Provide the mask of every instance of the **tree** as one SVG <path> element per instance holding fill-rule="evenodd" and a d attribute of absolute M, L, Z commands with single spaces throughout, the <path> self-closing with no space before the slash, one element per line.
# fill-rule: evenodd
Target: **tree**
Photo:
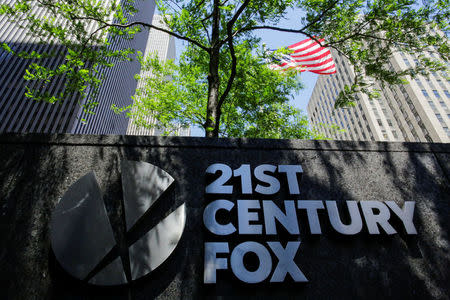
<path fill-rule="evenodd" d="M 235 82 L 228 95 L 229 99 L 222 106 L 222 119 L 220 123 L 219 135 L 231 137 L 290 138 L 311 138 L 320 137 L 313 131 L 309 130 L 307 118 L 297 109 L 289 105 L 288 101 L 291 93 L 298 90 L 302 87 L 295 71 L 291 71 L 282 73 L 273 71 L 266 67 L 266 63 L 252 53 L 258 45 L 258 39 L 252 39 L 235 45 L 235 51 L 238 58 Z M 191 46 L 181 55 L 179 64 L 175 64 L 172 60 L 166 62 L 162 61 L 155 55 L 141 59 L 143 71 L 151 71 L 151 75 L 135 76 L 147 83 L 138 89 L 132 105 L 122 108 L 114 107 L 118 113 L 128 110 L 128 114 L 138 126 L 150 128 L 157 127 L 168 132 L 175 131 L 181 126 L 204 126 L 206 117 L 204 109 L 207 101 L 207 93 L 208 56 L 203 52 Z M 232 64 L 230 57 L 224 53 L 220 53 L 219 74 L 223 83 Z M 152 116 L 150 123 L 148 117 Z"/>
<path fill-rule="evenodd" d="M 230 94 L 237 77 L 238 58 L 237 46 L 254 38 L 255 31 L 262 29 L 297 33 L 318 41 L 320 37 L 326 40 L 320 45 L 333 48 L 348 59 L 353 66 L 356 74 L 354 84 L 345 88 L 336 101 L 336 106 L 354 105 L 356 93 L 361 91 L 373 96 L 377 95 L 367 79 L 373 78 L 388 84 L 398 84 L 404 82 L 406 75 L 428 74 L 429 71 L 444 70 L 449 59 L 448 30 L 449 8 L 448 1 L 431 0 L 421 3 L 411 0 L 267 0 L 249 0 L 233 1 L 227 0 L 157 1 L 158 8 L 166 17 L 165 22 L 169 25 L 170 31 L 144 22 L 127 22 L 126 13 L 133 13 L 132 1 L 125 1 L 121 4 L 114 0 L 108 5 L 92 0 L 66 0 L 62 1 L 48 0 L 19 0 L 13 5 L 2 4 L 0 11 L 15 20 L 26 19 L 31 25 L 32 34 L 46 34 L 59 41 L 68 48 L 67 67 L 52 72 L 63 72 L 75 86 L 96 83 L 95 67 L 109 62 L 105 58 L 113 55 L 126 60 L 131 50 L 112 52 L 105 46 L 108 42 L 107 38 L 122 36 L 129 37 L 143 26 L 166 32 L 189 43 L 205 56 L 208 62 L 206 116 L 204 126 L 207 136 L 218 136 L 227 101 L 235 101 Z M 418 64 L 410 69 L 397 72 L 389 68 L 389 57 L 396 51 L 418 54 Z M 304 12 L 304 16 L 299 18 L 297 28 L 279 28 L 276 24 L 292 7 Z M 32 10 L 33 2 L 63 19 L 41 21 Z M 231 63 L 224 80 L 220 73 L 220 65 L 224 55 L 229 57 Z M 42 79 L 54 75 L 45 71 L 31 68 L 30 77 L 34 76 Z M 431 59 L 424 55 L 428 51 L 436 52 L 443 62 Z M 96 29 L 93 33 L 86 28 L 88 22 L 94 23 Z M 83 43 L 76 43 L 67 38 L 74 35 Z M 95 51 L 99 44 L 102 51 Z"/>

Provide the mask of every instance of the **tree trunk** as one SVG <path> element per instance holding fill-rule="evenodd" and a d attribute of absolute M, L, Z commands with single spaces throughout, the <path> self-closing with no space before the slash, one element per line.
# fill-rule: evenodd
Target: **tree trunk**
<path fill-rule="evenodd" d="M 219 54 L 212 51 L 210 55 L 210 62 L 208 78 L 208 96 L 205 132 L 205 137 L 218 137 L 218 131 L 216 130 L 216 126 L 220 120 L 218 120 L 218 115 L 217 110 L 219 98 L 219 91 L 220 79 L 218 70 L 219 68 Z"/>
<path fill-rule="evenodd" d="M 205 137 L 218 137 L 218 130 L 216 130 L 220 121 L 218 113 L 219 89 L 220 84 L 219 69 L 219 64 L 220 48 L 219 44 L 220 40 L 220 33 L 219 29 L 220 21 L 220 8 L 219 10 L 220 0 L 214 0 L 212 29 L 211 38 L 211 48 L 209 54 L 208 93 L 208 97 L 206 117 L 205 128 Z"/>

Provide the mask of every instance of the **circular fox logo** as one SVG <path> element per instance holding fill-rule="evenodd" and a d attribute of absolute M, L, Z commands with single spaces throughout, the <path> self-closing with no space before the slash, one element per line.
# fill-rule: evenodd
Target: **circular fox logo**
<path fill-rule="evenodd" d="M 50 235 L 52 248 L 57 260 L 67 273 L 76 278 L 94 285 L 108 286 L 125 284 L 138 279 L 150 273 L 164 262 L 175 249 L 182 235 L 186 221 L 185 204 L 181 205 L 164 217 L 154 216 L 151 207 L 163 197 L 174 180 L 167 172 L 149 163 L 130 161 L 121 161 L 121 176 L 122 180 L 124 217 L 126 232 L 125 236 L 127 249 L 125 255 L 119 250 L 119 246 L 114 237 L 113 230 L 109 221 L 102 197 L 100 188 L 93 171 L 87 174 L 71 185 L 53 211 L 50 226 Z"/>

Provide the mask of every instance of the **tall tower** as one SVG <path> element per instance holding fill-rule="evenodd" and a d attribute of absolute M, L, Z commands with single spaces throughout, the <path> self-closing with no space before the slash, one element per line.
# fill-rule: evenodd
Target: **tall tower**
<path fill-rule="evenodd" d="M 158 30 L 151 29 L 149 35 L 148 42 L 145 50 L 144 57 L 155 53 L 162 62 L 170 59 L 175 59 L 176 55 L 175 41 L 173 36 Z M 131 118 L 127 130 L 127 135 L 161 135 L 164 133 L 164 129 L 152 128 L 147 128 L 141 127 L 135 124 Z M 158 15 L 154 15 L 152 24 L 161 28 L 170 29 L 163 22 L 163 16 Z M 191 134 L 189 128 L 184 128 L 180 126 L 175 132 L 170 132 L 170 135 L 174 135 L 187 136 Z M 151 78 L 154 76 L 151 71 L 141 71 L 141 78 Z M 152 117 L 150 112 L 148 116 L 144 117 L 145 121 L 151 124 L 155 124 L 156 120 Z M 143 87 L 145 79 L 138 82 L 138 87 Z"/>
<path fill-rule="evenodd" d="M 360 93 L 359 98 L 355 107 L 334 110 L 334 103 L 337 96 L 346 84 L 350 85 L 353 81 L 354 75 L 352 68 L 343 57 L 333 52 L 338 73 L 330 76 L 320 76 L 314 89 L 307 108 L 311 123 L 322 133 L 329 137 L 339 140 L 405 141 L 420 142 L 450 142 L 450 83 L 445 72 L 438 73 L 434 72 L 428 78 L 420 76 L 406 85 L 391 86 L 383 88 L 375 81 L 375 86 L 382 91 L 379 99 L 369 99 L 367 95 Z M 419 61 L 410 55 L 396 52 L 390 61 L 390 68 L 396 70 L 406 69 Z M 338 133 L 332 130 L 327 126 L 321 124 L 335 124 L 346 131 Z M 434 52 L 427 55 L 434 57 Z"/>
<path fill-rule="evenodd" d="M 134 76 L 140 69 L 140 65 L 137 61 L 117 63 L 113 69 L 104 68 L 99 71 L 106 76 L 99 89 L 96 99 L 99 104 L 94 110 L 96 114 L 87 116 L 80 106 L 80 99 L 75 95 L 61 103 L 49 104 L 28 99 L 24 95 L 26 91 L 25 87 L 27 83 L 23 78 L 26 69 L 33 61 L 22 59 L 12 55 L 0 48 L 0 132 L 76 133 L 93 134 L 125 134 L 128 123 L 128 119 L 124 116 L 115 114 L 110 108 L 112 103 L 122 106 L 131 104 L 131 96 L 135 93 L 136 83 Z M 6 42 L 15 52 L 28 51 L 56 51 L 60 54 L 64 54 L 65 50 L 62 46 L 38 43 L 37 39 L 29 36 L 25 30 L 8 21 L 6 16 L 0 16 L 0 44 Z M 135 36 L 133 40 L 121 40 L 111 45 L 112 50 L 128 47 L 144 52 L 149 30 L 144 30 Z M 155 7 L 154 1 L 138 0 L 135 4 L 139 12 L 128 20 L 137 21 L 151 22 Z M 33 88 L 43 91 L 55 92 L 63 88 L 64 77 L 50 84 L 38 86 L 35 82 Z M 47 67 L 55 66 L 62 61 L 63 55 L 56 58 L 49 58 L 42 62 Z M 41 12 L 42 17 L 47 16 L 37 6 L 34 11 Z M 6 4 L 13 3 L 17 0 L 5 0 Z M 88 93 L 87 98 L 93 97 L 92 93 Z M 80 122 L 83 118 L 88 121 L 84 123 Z"/>

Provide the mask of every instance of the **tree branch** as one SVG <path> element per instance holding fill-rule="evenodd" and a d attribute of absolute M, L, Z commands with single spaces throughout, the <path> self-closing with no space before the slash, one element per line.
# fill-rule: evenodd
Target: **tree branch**
<path fill-rule="evenodd" d="M 194 40 L 190 38 L 183 36 L 180 35 L 169 30 L 147 23 L 138 21 L 125 24 L 108 23 L 108 22 L 94 18 L 84 17 L 77 17 L 74 19 L 87 20 L 91 20 L 96 21 L 103 24 L 105 28 L 106 27 L 110 27 L 127 28 L 139 25 L 145 27 L 152 28 L 156 30 L 161 31 L 168 34 L 173 36 L 179 39 L 187 41 L 197 46 L 203 50 L 209 52 L 210 50 L 211 49 Z"/>
<path fill-rule="evenodd" d="M 354 33 L 345 37 L 342 39 L 334 42 L 328 43 L 324 46 L 336 45 L 334 44 L 339 44 L 355 37 L 359 35 L 361 35 L 361 30 L 370 22 L 363 22 L 365 23 L 361 23 L 361 25 L 356 28 Z"/>
<path fill-rule="evenodd" d="M 230 40 L 232 40 L 233 36 L 232 30 L 235 23 L 245 9 L 248 5 L 250 1 L 251 0 L 245 0 L 244 2 L 239 8 L 231 20 L 227 22 L 227 39 L 225 39 L 222 41 L 220 43 L 221 46 Z"/>
<path fill-rule="evenodd" d="M 251 0 L 245 0 L 244 2 L 233 17 L 227 24 L 227 34 L 228 38 L 227 39 L 231 57 L 232 58 L 231 67 L 231 72 L 225 90 L 220 97 L 217 106 L 217 117 L 220 121 L 221 112 L 221 108 L 228 95 L 231 90 L 236 74 L 237 63 L 237 59 L 235 53 L 233 42 L 233 34 L 232 30 L 235 23 L 239 17 L 248 5 Z M 219 131 L 219 123 L 217 121 L 214 132 L 218 135 Z M 220 44 L 222 45 L 224 41 L 221 41 Z"/>
<path fill-rule="evenodd" d="M 211 18 L 212 16 L 213 18 L 213 12 L 211 12 L 211 13 L 201 20 L 201 22 L 203 22 Z"/>
<path fill-rule="evenodd" d="M 334 8 L 339 1 L 340 0 L 334 0 L 328 8 L 327 8 L 314 20 L 299 30 L 304 31 L 315 24 L 322 20 L 322 19 L 330 10 Z"/>
<path fill-rule="evenodd" d="M 207 27 L 206 29 L 206 24 L 205 26 L 203 19 L 201 22 L 204 29 L 209 43 L 211 44 L 211 40 Z"/>
<path fill-rule="evenodd" d="M 243 32 L 262 29 L 267 29 L 277 31 L 293 33 L 299 33 L 304 34 L 303 30 L 301 29 L 293 29 L 276 27 L 274 26 L 263 25 L 261 26 L 256 26 L 244 28 L 241 31 L 240 29 L 240 33 Z"/>
<path fill-rule="evenodd" d="M 303 34 L 309 36 L 308 34 L 300 29 L 295 29 L 281 28 L 273 26 L 269 26 L 263 25 L 265 26 L 257 26 L 242 28 L 238 30 L 237 30 L 229 36 L 224 40 L 222 42 L 223 44 L 227 42 L 231 38 L 232 38 L 241 33 L 254 30 L 265 29 L 277 31 L 293 33 L 298 33 Z"/>
<path fill-rule="evenodd" d="M 234 49 L 233 40 L 232 38 L 228 40 L 228 43 L 232 60 L 231 71 L 230 76 L 228 80 L 226 88 L 219 100 L 217 108 L 220 112 L 221 107 L 229 93 L 231 89 L 234 79 L 236 75 L 237 60 Z"/>
<path fill-rule="evenodd" d="M 176 6 L 177 6 L 180 11 L 183 9 L 174 1 L 172 0 L 169 1 L 174 4 Z M 175 10 L 174 10 L 175 12 L 177 11 Z"/>
<path fill-rule="evenodd" d="M 204 119 L 206 118 L 199 113 L 197 112 L 192 112 L 192 115 L 196 121 L 197 124 L 203 126 L 204 124 Z"/>
<path fill-rule="evenodd" d="M 328 46 L 329 47 L 335 49 L 339 54 L 343 55 L 346 59 L 350 61 L 350 59 L 348 55 L 338 48 L 332 45 Z"/>
<path fill-rule="evenodd" d="M 196 6 L 194 10 L 197 11 L 200 7 L 201 6 L 205 3 L 206 0 L 201 0 Z"/>
<path fill-rule="evenodd" d="M 335 0 L 314 20 L 300 29 L 293 29 L 283 28 L 272 26 L 256 26 L 245 28 L 238 30 L 222 42 L 224 43 L 228 42 L 228 39 L 233 37 L 240 33 L 259 29 L 264 29 L 293 33 L 298 33 L 303 34 L 309 37 L 314 40 L 321 45 L 321 43 L 314 37 L 306 33 L 306 29 L 322 20 L 323 17 L 332 9 L 333 9 L 340 0 Z M 237 20 L 237 18 L 242 12 L 238 11 L 235 16 Z M 240 9 L 243 8 L 244 4 L 243 4 Z"/>

